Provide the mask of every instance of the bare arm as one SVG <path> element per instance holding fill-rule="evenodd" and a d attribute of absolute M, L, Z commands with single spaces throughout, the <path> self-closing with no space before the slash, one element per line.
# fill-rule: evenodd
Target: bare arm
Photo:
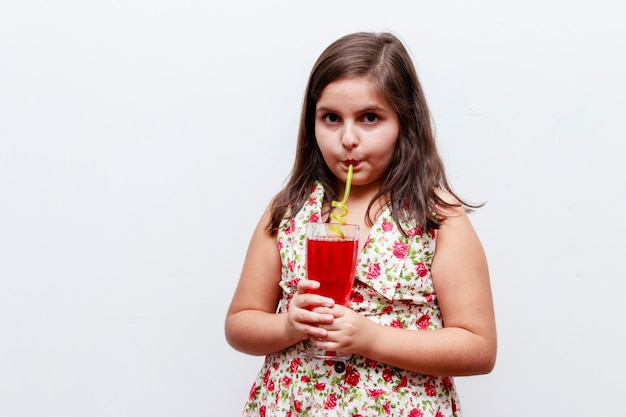
<path fill-rule="evenodd" d="M 232 299 L 225 322 L 225 333 L 228 343 L 239 351 L 253 355 L 263 355 L 277 352 L 311 336 L 322 337 L 326 336 L 326 330 L 312 325 L 310 323 L 327 323 L 333 320 L 332 315 L 312 312 L 306 308 L 311 305 L 323 305 L 332 306 L 332 299 L 305 293 L 307 289 L 317 287 L 319 283 L 312 281 L 303 282 L 299 287 L 290 304 L 289 313 L 276 313 L 282 289 L 278 286 L 281 275 L 281 261 L 275 236 L 270 234 L 266 229 L 269 219 L 269 210 L 266 210 L 256 227 L 251 238 L 237 288 Z"/>
<path fill-rule="evenodd" d="M 443 224 L 438 233 L 437 243 L 431 271 L 436 293 L 443 317 L 444 328 L 433 331 L 408 330 L 379 325 L 346 308 L 337 305 L 332 309 L 316 309 L 321 312 L 332 312 L 336 316 L 334 324 L 324 326 L 330 331 L 327 341 L 315 342 L 319 347 L 352 352 L 396 367 L 432 375 L 472 375 L 488 373 L 493 369 L 497 350 L 495 322 L 487 262 L 482 246 L 466 214 L 460 208 L 451 210 L 451 215 Z"/>

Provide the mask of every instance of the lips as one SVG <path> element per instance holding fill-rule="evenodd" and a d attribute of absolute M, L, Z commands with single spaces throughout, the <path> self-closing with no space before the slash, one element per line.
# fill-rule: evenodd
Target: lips
<path fill-rule="evenodd" d="M 343 162 L 346 167 L 350 165 L 353 165 L 353 168 L 355 168 L 359 165 L 359 161 L 351 159 L 347 160 L 346 160 Z"/>

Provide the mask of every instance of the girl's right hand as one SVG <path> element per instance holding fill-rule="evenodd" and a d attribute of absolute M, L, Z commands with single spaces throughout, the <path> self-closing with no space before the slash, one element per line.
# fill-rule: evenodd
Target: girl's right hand
<path fill-rule="evenodd" d="M 297 290 L 289 304 L 288 315 L 288 325 L 291 332 L 297 333 L 300 340 L 304 340 L 312 337 L 320 339 L 324 339 L 327 335 L 327 330 L 316 326 L 319 324 L 329 324 L 333 322 L 334 318 L 333 314 L 321 313 L 317 313 L 312 310 L 316 307 L 328 307 L 330 308 L 334 306 L 334 299 L 311 293 L 310 291 L 315 290 L 320 286 L 319 282 L 311 280 L 301 279 L 297 286 Z"/>

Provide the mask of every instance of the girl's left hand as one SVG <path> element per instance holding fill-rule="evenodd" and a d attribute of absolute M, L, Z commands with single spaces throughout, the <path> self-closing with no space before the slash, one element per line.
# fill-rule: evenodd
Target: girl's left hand
<path fill-rule="evenodd" d="M 322 314 L 332 314 L 335 318 L 332 323 L 324 324 L 318 324 L 318 327 L 325 329 L 328 335 L 322 339 L 311 337 L 310 341 L 320 349 L 339 351 L 354 354 L 360 351 L 359 347 L 366 343 L 371 335 L 376 324 L 364 316 L 357 313 L 347 307 L 340 305 L 336 305 L 331 308 L 327 307 L 317 307 L 312 311 Z"/>

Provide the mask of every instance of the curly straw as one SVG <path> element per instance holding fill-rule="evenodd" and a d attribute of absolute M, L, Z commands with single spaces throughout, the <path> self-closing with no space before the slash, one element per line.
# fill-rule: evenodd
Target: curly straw
<path fill-rule="evenodd" d="M 353 166 L 351 163 L 348 168 L 344 194 L 342 201 L 337 201 L 333 200 L 331 203 L 332 207 L 338 208 L 341 212 L 337 214 L 331 213 L 330 217 L 334 222 L 342 225 L 346 224 L 346 217 L 348 213 L 348 208 L 346 204 L 350 194 L 351 182 L 352 180 Z M 343 233 L 339 227 L 334 227 L 330 226 L 331 230 L 332 230 L 343 238 L 344 237 Z"/>

